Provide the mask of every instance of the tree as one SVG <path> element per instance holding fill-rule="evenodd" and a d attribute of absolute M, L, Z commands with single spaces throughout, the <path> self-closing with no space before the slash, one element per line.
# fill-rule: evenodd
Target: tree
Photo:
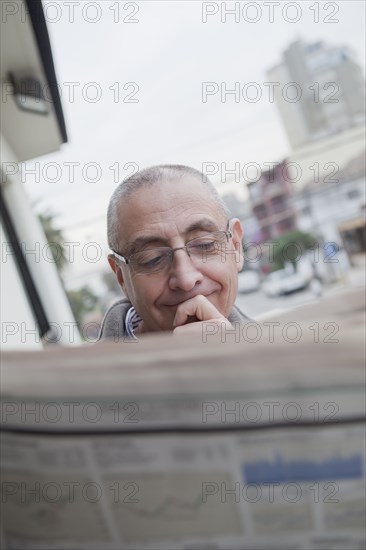
<path fill-rule="evenodd" d="M 67 291 L 68 298 L 77 323 L 80 327 L 82 325 L 83 321 L 84 314 L 88 312 L 93 311 L 98 302 L 98 298 L 93 292 L 88 285 L 83 285 L 80 289 L 72 291 Z"/>
<path fill-rule="evenodd" d="M 62 277 L 62 273 L 67 265 L 68 261 L 64 244 L 65 240 L 62 230 L 55 227 L 54 222 L 56 215 L 49 211 L 38 214 L 38 216 L 48 242 L 62 283 L 65 289 Z M 98 302 L 98 298 L 93 292 L 88 285 L 84 285 L 80 289 L 71 291 L 64 290 L 67 296 L 76 321 L 80 327 L 82 323 L 84 314 L 93 310 Z"/>
<path fill-rule="evenodd" d="M 46 211 L 46 212 L 38 214 L 39 219 L 41 223 L 47 240 L 50 246 L 51 252 L 57 268 L 61 276 L 61 274 L 68 262 L 65 248 L 64 244 L 65 240 L 62 230 L 55 227 L 54 222 L 56 215 L 50 211 Z"/>
<path fill-rule="evenodd" d="M 270 271 L 275 271 L 284 267 L 286 263 L 291 262 L 295 269 L 297 268 L 297 263 L 301 257 L 303 257 L 305 251 L 314 249 L 317 243 L 315 237 L 309 233 L 298 231 L 292 231 L 282 235 L 271 242 L 271 251 L 273 248 L 273 263 Z"/>

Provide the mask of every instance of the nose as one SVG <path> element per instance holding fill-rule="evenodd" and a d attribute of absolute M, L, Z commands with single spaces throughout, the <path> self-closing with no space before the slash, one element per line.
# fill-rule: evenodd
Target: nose
<path fill-rule="evenodd" d="M 168 283 L 171 290 L 182 290 L 186 292 L 192 290 L 195 286 L 203 281 L 203 274 L 197 268 L 194 262 L 188 254 L 185 248 L 180 249 L 176 249 L 173 254 L 172 263 L 170 270 Z"/>

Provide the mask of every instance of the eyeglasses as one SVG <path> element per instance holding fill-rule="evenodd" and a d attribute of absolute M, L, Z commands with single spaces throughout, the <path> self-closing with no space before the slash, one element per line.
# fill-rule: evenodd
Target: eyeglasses
<path fill-rule="evenodd" d="M 144 250 L 134 253 L 128 257 L 123 256 L 113 251 L 114 256 L 120 261 L 131 267 L 135 273 L 143 273 L 147 274 L 160 272 L 171 266 L 173 259 L 174 252 L 178 250 L 186 250 L 188 256 L 205 262 L 212 257 L 224 252 L 225 246 L 232 237 L 230 222 L 228 222 L 228 227 L 226 231 L 222 230 L 210 233 L 194 238 L 187 242 L 185 246 L 176 248 L 166 247 L 156 247 Z"/>

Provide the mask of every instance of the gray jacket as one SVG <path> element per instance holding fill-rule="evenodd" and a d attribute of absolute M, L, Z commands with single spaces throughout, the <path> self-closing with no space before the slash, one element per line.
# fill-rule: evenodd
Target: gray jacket
<path fill-rule="evenodd" d="M 116 342 L 129 340 L 129 338 L 126 334 L 125 325 L 125 320 L 127 312 L 132 305 L 126 298 L 122 298 L 113 304 L 107 311 L 102 322 L 98 340 L 107 339 L 112 339 Z M 238 307 L 234 305 L 228 319 L 232 324 L 236 323 L 245 324 L 251 320 L 248 317 L 242 313 Z"/>

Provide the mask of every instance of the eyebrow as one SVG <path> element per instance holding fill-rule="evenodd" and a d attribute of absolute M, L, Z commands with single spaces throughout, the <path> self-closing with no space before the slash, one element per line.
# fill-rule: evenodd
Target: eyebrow
<path fill-rule="evenodd" d="M 167 240 L 160 236 L 148 235 L 136 238 L 135 240 L 128 244 L 127 249 L 127 254 L 131 255 L 136 251 L 149 244 L 156 243 L 160 243 L 167 246 Z M 194 222 L 187 227 L 184 232 L 184 236 L 195 231 L 201 231 L 214 232 L 220 230 L 218 226 L 214 221 L 207 218 L 204 218 L 195 222 Z"/>

